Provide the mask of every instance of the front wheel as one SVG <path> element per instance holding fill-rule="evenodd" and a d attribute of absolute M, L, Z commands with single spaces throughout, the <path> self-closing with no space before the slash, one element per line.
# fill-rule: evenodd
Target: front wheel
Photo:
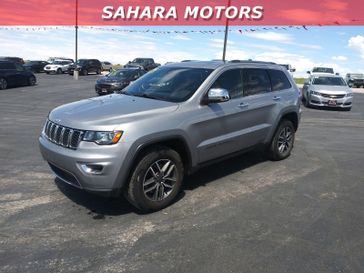
<path fill-rule="evenodd" d="M 28 80 L 28 85 L 30 86 L 34 86 L 36 83 L 36 78 L 34 76 L 30 76 Z"/>
<path fill-rule="evenodd" d="M 141 211 L 146 212 L 156 211 L 164 208 L 171 204 L 179 192 L 182 184 L 184 169 L 180 155 L 175 151 L 166 147 L 158 147 L 147 152 L 140 160 L 137 164 L 133 172 L 126 192 L 126 196 L 130 203 Z"/>
<path fill-rule="evenodd" d="M 101 68 L 97 69 L 96 73 L 99 75 L 101 74 L 101 69 L 99 69 Z"/>
<path fill-rule="evenodd" d="M 84 69 L 82 72 L 83 75 L 86 76 L 88 75 L 88 73 L 87 69 Z"/>
<path fill-rule="evenodd" d="M 295 129 L 292 122 L 289 120 L 283 119 L 285 120 L 282 120 L 277 129 L 274 135 L 268 150 L 268 154 L 270 159 L 276 161 L 284 159 L 288 157 L 291 153 L 294 144 L 295 134 Z"/>
<path fill-rule="evenodd" d="M 63 73 L 61 68 L 60 68 L 58 69 L 57 69 L 56 73 L 58 74 L 62 74 Z"/>
<path fill-rule="evenodd" d="M 2 78 L 0 78 L 0 90 L 2 90 L 6 89 L 8 85 L 6 79 Z"/>

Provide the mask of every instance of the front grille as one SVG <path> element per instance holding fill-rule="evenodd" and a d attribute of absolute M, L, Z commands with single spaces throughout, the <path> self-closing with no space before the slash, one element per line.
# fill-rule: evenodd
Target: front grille
<path fill-rule="evenodd" d="M 44 128 L 44 133 L 47 138 L 52 142 L 63 147 L 69 148 L 72 149 L 76 149 L 78 146 L 83 136 L 84 131 L 73 129 L 59 125 L 49 120 L 47 120 L 47 121 Z"/>
<path fill-rule="evenodd" d="M 337 99 L 342 98 L 346 95 L 336 95 L 322 94 L 321 92 L 321 96 L 326 98 Z"/>

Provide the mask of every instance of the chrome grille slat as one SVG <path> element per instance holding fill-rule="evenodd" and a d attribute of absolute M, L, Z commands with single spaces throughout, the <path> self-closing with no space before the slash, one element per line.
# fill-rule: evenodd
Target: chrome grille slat
<path fill-rule="evenodd" d="M 60 146 L 72 149 L 77 149 L 77 148 L 79 144 L 82 139 L 83 133 L 83 131 L 79 130 L 72 129 L 55 123 L 49 120 L 47 120 L 47 121 L 44 128 L 44 133 L 47 139 L 52 142 Z"/>

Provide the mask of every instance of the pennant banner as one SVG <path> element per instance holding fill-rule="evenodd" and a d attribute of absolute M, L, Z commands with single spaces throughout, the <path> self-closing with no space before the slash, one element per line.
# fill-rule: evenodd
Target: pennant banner
<path fill-rule="evenodd" d="M 186 1 L 178 0 L 173 1 L 169 0 L 144 1 L 136 0 L 59 0 L 55 1 L 43 0 L 1 0 L 0 11 L 0 25 L 4 26 L 27 25 L 64 25 L 68 26 L 75 25 L 119 26 L 136 25 L 146 26 L 169 25 L 220 26 L 226 24 L 227 19 L 230 25 L 252 25 L 256 26 L 271 25 L 364 25 L 364 12 L 362 0 L 324 0 L 320 1 L 314 0 L 293 0 L 289 1 L 275 0 L 193 0 Z"/>

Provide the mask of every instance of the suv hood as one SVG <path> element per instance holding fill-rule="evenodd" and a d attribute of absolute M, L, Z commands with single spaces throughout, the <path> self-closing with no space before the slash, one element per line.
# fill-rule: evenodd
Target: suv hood
<path fill-rule="evenodd" d="M 351 89 L 347 86 L 338 86 L 320 85 L 311 85 L 310 88 L 310 90 L 320 92 L 327 94 L 341 94 L 351 92 Z"/>
<path fill-rule="evenodd" d="M 114 130 L 118 125 L 139 119 L 145 119 L 159 115 L 165 115 L 178 109 L 178 104 L 170 102 L 163 101 L 139 97 L 117 94 L 87 99 L 63 105 L 52 110 L 49 115 L 50 120 L 58 124 L 75 129 L 88 130 Z"/>

